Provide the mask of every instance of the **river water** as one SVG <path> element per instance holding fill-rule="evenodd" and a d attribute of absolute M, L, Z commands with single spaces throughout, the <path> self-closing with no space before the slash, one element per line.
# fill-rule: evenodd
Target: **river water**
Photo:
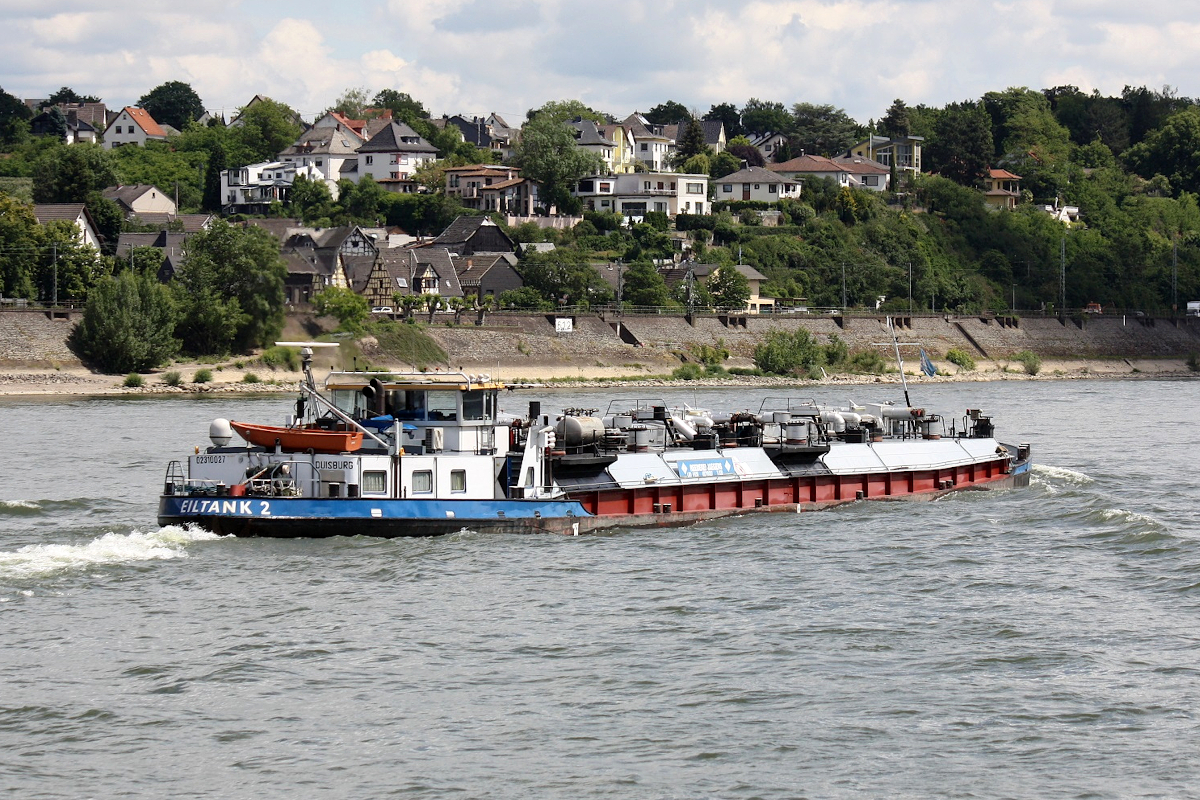
<path fill-rule="evenodd" d="M 0 460 L 0 792 L 12 797 L 785 798 L 799 797 L 1064 798 L 1200 797 L 1200 493 L 1194 473 L 1199 383 L 1186 381 L 966 383 L 914 388 L 914 403 L 957 415 L 980 405 L 995 414 L 1001 440 L 1033 443 L 1036 468 L 1028 490 L 957 494 L 932 503 L 861 503 L 811 515 L 756 515 L 655 532 L 628 530 L 575 538 L 457 534 L 438 539 L 240 540 L 154 525 L 155 499 L 168 460 L 206 442 L 208 422 L 218 415 L 273 423 L 288 412 L 292 397 L 0 400 L 7 438 Z M 756 409 L 775 390 L 684 391 L 666 399 L 721 410 Z M 601 392 L 542 393 L 543 409 L 608 406 Z M 898 391 L 803 389 L 821 402 L 897 399 Z M 534 393 L 506 396 L 506 411 L 521 412 Z"/>

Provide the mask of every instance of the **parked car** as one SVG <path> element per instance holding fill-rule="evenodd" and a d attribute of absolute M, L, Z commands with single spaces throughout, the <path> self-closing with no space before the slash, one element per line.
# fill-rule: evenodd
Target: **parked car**
<path fill-rule="evenodd" d="M 393 307 L 389 306 L 377 306 L 372 308 L 372 314 L 389 314 L 393 313 Z"/>

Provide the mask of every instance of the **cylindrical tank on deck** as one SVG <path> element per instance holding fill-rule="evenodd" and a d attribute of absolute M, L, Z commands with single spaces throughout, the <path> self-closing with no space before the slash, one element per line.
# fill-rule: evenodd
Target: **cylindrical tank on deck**
<path fill-rule="evenodd" d="M 603 420 L 594 417 L 572 416 L 566 416 L 559 420 L 556 429 L 560 442 L 567 447 L 579 447 L 598 443 L 603 440 L 605 431 Z"/>
<path fill-rule="evenodd" d="M 632 429 L 634 435 L 632 449 L 636 452 L 648 452 L 652 437 L 652 433 L 648 426 L 640 425 L 635 425 Z"/>

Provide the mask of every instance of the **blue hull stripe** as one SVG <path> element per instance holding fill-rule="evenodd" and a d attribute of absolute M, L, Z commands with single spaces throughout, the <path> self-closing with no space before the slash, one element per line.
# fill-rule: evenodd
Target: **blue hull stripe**
<path fill-rule="evenodd" d="M 186 497 L 162 496 L 159 506 L 159 519 L 189 519 L 198 520 L 208 517 L 269 520 L 277 519 L 332 520 L 414 520 L 448 522 L 455 520 L 480 520 L 591 517 L 577 501 L 558 501 L 403 499 L 344 498 L 340 499 L 234 497 Z"/>

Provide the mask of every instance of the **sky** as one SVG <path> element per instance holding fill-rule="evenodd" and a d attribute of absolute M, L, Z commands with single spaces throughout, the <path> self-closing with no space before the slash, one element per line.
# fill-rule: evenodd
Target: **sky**
<path fill-rule="evenodd" d="M 284 102 L 311 120 L 351 88 L 406 91 L 434 114 L 499 115 L 518 125 L 528 110 L 551 100 L 576 99 L 619 118 L 673 99 L 702 114 L 714 104 L 760 100 L 832 104 L 862 123 L 882 117 L 894 99 L 937 107 L 1017 85 L 1037 89 L 1066 84 L 1117 95 L 1125 85 L 1175 88 L 1186 97 L 1200 94 L 1200 4 L 1161 0 L 773 0 L 608 0 L 602 3 L 561 0 L 343 0 L 339 2 L 248 0 L 0 0 L 5 46 L 0 49 L 0 88 L 21 98 L 45 98 L 63 85 L 101 98 L 111 107 L 130 105 L 159 84 L 178 79 L 191 85 L 210 110 L 230 116 L 257 93 Z"/>

